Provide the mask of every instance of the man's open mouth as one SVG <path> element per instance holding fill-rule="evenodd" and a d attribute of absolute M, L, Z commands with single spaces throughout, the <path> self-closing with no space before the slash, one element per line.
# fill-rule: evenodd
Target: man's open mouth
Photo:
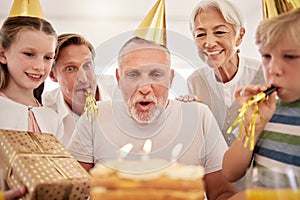
<path fill-rule="evenodd" d="M 149 110 L 151 106 L 153 103 L 152 101 L 140 101 L 142 102 L 138 102 L 137 105 L 138 108 L 144 111 Z"/>

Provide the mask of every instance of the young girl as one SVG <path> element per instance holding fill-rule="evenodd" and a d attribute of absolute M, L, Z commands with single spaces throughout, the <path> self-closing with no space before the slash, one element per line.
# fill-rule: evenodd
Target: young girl
<path fill-rule="evenodd" d="M 20 16 L 18 17 L 10 17 L 5 20 L 1 29 L 0 48 L 0 125 L 0 129 L 7 129 L 25 131 L 44 132 L 56 134 L 59 126 L 56 113 L 45 107 L 41 107 L 41 102 L 37 101 L 41 98 L 41 88 L 38 88 L 46 79 L 50 71 L 53 61 L 57 37 L 55 31 L 49 22 L 41 18 Z"/>
<path fill-rule="evenodd" d="M 55 112 L 45 107 L 41 107 L 41 103 L 39 101 L 43 85 L 38 88 L 45 80 L 48 75 L 53 62 L 54 55 L 57 37 L 55 32 L 50 23 L 42 19 L 33 17 L 20 17 L 8 17 L 4 22 L 0 32 L 0 129 L 6 129 L 24 131 L 41 132 L 57 134 L 61 128 L 58 123 L 58 117 Z M 5 192 L 6 200 L 23 194 L 27 191 L 25 187 L 15 189 Z"/>
<path fill-rule="evenodd" d="M 230 181 L 235 181 L 244 175 L 253 157 L 254 162 L 254 166 L 259 166 L 267 169 L 276 168 L 281 170 L 283 174 L 286 167 L 293 169 L 297 177 L 300 173 L 300 97 L 300 39 L 299 35 L 300 31 L 300 9 L 281 15 L 277 17 L 262 21 L 257 29 L 256 36 L 256 40 L 262 59 L 263 69 L 265 78 L 268 86 L 255 85 L 247 86 L 244 90 L 244 96 L 239 95 L 242 89 L 237 90 L 235 94 L 236 98 L 241 104 L 247 101 L 254 95 L 265 90 L 272 85 L 278 88 L 277 92 L 272 93 L 266 100 L 258 104 L 260 116 L 256 121 L 255 136 L 255 141 L 256 145 L 253 152 L 249 150 L 249 145 L 247 148 L 243 148 L 245 136 L 242 136 L 241 140 L 236 140 L 226 153 L 223 162 L 223 171 Z M 276 94 L 279 99 L 275 100 Z"/>

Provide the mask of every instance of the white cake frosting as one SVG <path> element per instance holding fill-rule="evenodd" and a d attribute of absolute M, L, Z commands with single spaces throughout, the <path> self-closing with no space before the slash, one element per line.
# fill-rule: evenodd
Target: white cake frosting
<path fill-rule="evenodd" d="M 103 164 L 97 165 L 90 173 L 97 173 L 97 175 L 106 175 L 114 173 L 117 173 L 120 178 L 139 180 L 148 180 L 155 179 L 160 177 L 165 176 L 175 179 L 195 180 L 203 177 L 204 173 L 204 170 L 202 166 L 185 165 L 177 163 L 173 164 L 167 161 L 158 159 L 148 159 L 150 160 L 132 161 L 110 161 Z"/>

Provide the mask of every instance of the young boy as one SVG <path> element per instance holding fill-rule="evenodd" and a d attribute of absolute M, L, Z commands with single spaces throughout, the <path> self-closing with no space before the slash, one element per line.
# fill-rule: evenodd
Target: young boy
<path fill-rule="evenodd" d="M 297 176 L 300 174 L 300 81 L 300 39 L 299 35 L 300 31 L 300 8 L 292 12 L 280 15 L 277 17 L 265 20 L 260 23 L 256 32 L 256 44 L 258 45 L 261 56 L 265 80 L 268 84 L 267 86 L 255 85 L 249 85 L 244 90 L 244 94 L 241 96 L 241 88 L 236 91 L 235 96 L 239 103 L 242 104 L 259 92 L 264 91 L 272 85 L 279 89 L 267 97 L 265 101 L 258 102 L 258 106 L 260 117 L 257 118 L 255 129 L 255 147 L 253 152 L 244 146 L 245 135 L 242 136 L 240 140 L 236 140 L 224 155 L 223 166 L 223 171 L 228 180 L 235 181 L 241 178 L 245 173 L 253 158 L 254 166 L 259 166 L 268 169 L 275 168 L 279 169 L 283 173 L 287 167 L 291 168 Z M 247 116 L 245 124 L 250 124 Z M 250 109 L 247 115 L 251 115 L 252 111 Z M 279 99 L 276 102 L 276 94 Z"/>

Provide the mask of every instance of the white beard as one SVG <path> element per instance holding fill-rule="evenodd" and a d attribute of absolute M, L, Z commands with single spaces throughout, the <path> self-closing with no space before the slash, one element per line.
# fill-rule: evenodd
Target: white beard
<path fill-rule="evenodd" d="M 162 101 L 161 99 L 157 99 L 157 98 L 151 95 L 152 96 L 147 96 L 145 97 L 141 95 L 137 96 L 135 96 L 131 101 L 131 98 L 127 101 L 129 112 L 132 118 L 136 120 L 137 122 L 142 123 L 150 124 L 152 122 L 161 114 L 163 110 Z M 144 111 L 138 111 L 135 106 L 137 102 L 138 102 L 142 99 L 145 100 L 145 99 L 153 102 L 154 103 L 154 107 L 150 108 L 150 110 Z"/>

